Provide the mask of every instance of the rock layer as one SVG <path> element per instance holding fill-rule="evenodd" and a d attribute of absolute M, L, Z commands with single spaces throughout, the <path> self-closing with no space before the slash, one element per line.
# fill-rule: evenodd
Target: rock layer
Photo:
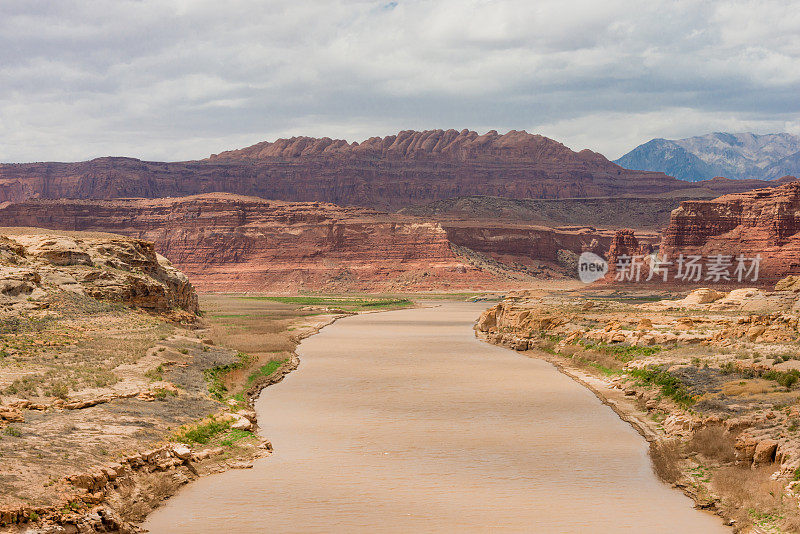
<path fill-rule="evenodd" d="M 722 196 L 711 201 L 685 201 L 672 214 L 670 223 L 665 232 L 660 253 L 673 257 L 683 254 L 694 254 L 706 257 L 719 254 L 735 257 L 740 254 L 749 258 L 761 255 L 760 277 L 763 282 L 773 282 L 787 275 L 800 273 L 800 187 L 800 183 L 792 182 L 776 188 L 755 190 L 743 193 Z"/>
<path fill-rule="evenodd" d="M 435 130 L 423 132 L 403 131 L 396 135 L 353 143 L 339 140 L 296 137 L 213 155 L 208 160 L 170 163 L 142 161 L 130 158 L 108 157 L 77 163 L 0 164 L 0 203 L 21 201 L 32 198 L 99 198 L 138 197 L 153 198 L 224 192 L 291 201 L 317 201 L 394 210 L 416 204 L 466 195 L 490 195 L 509 198 L 562 198 L 616 196 L 634 194 L 649 196 L 681 190 L 687 196 L 710 189 L 720 194 L 771 185 L 767 182 L 739 183 L 729 180 L 714 180 L 692 184 L 655 172 L 624 170 L 599 154 L 586 150 L 576 152 L 546 137 L 514 131 L 501 135 L 494 131 L 482 135 L 466 130 Z"/>
<path fill-rule="evenodd" d="M 35 301 L 53 288 L 84 294 L 98 299 L 114 301 L 160 313 L 179 308 L 193 314 L 198 312 L 197 294 L 185 275 L 173 267 L 170 262 L 155 252 L 153 243 L 119 236 L 92 236 L 77 234 L 59 234 L 36 228 L 28 229 L 9 228 L 0 230 L 0 308 L 36 306 Z"/>
<path fill-rule="evenodd" d="M 519 285 L 518 271 L 527 275 L 556 275 L 558 270 L 566 274 L 563 258 L 587 250 L 606 249 L 613 234 L 586 227 L 549 228 L 529 225 L 480 224 L 451 222 L 439 223 L 413 217 L 383 213 L 367 209 L 318 203 L 293 203 L 222 194 L 165 199 L 30 201 L 0 208 L 0 219 L 4 224 L 29 225 L 59 229 L 114 232 L 154 242 L 157 249 L 178 266 L 202 290 L 243 290 L 294 291 L 300 289 L 351 290 L 404 290 L 497 287 L 514 280 Z M 512 271 L 515 276 L 507 277 L 503 271 Z"/>

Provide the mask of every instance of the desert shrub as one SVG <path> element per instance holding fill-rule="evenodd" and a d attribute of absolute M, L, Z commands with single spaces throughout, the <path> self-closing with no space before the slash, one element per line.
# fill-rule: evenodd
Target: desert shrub
<path fill-rule="evenodd" d="M 69 388 L 67 383 L 63 381 L 58 381 L 50 384 L 48 391 L 48 395 L 65 400 L 68 398 Z"/>
<path fill-rule="evenodd" d="M 41 375 L 29 375 L 14 380 L 11 384 L 4 389 L 2 393 L 9 395 L 29 394 L 34 393 L 38 385 L 40 384 L 44 377 Z"/>
<path fill-rule="evenodd" d="M 723 427 L 714 425 L 702 428 L 695 432 L 687 444 L 688 451 L 699 453 L 708 458 L 717 460 L 721 462 L 730 462 L 734 460 L 736 456 L 732 437 L 725 431 Z"/>
<path fill-rule="evenodd" d="M 680 379 L 674 376 L 667 371 L 656 367 L 652 368 L 632 369 L 627 371 L 630 375 L 645 383 L 659 386 L 663 395 L 670 397 L 678 404 L 685 407 L 691 406 L 694 402 L 694 398 L 689 393 Z"/>
<path fill-rule="evenodd" d="M 796 369 L 790 369 L 792 370 L 785 371 L 771 370 L 764 373 L 763 378 L 776 381 L 780 386 L 790 389 L 800 378 L 800 372 Z"/>
<path fill-rule="evenodd" d="M 160 400 L 165 400 L 169 396 L 177 396 L 177 392 L 174 390 L 161 388 L 157 388 L 153 390 L 153 397 Z"/>
<path fill-rule="evenodd" d="M 144 373 L 144 376 L 152 381 L 159 381 L 163 380 L 163 376 L 164 370 L 163 365 L 160 364 L 155 368 L 149 370 Z"/>

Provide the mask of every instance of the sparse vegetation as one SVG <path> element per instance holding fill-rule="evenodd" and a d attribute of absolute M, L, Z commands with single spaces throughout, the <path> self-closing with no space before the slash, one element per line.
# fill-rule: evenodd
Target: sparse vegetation
<path fill-rule="evenodd" d="M 217 366 L 204 370 L 204 376 L 208 384 L 209 392 L 213 398 L 222 401 L 228 392 L 228 388 L 225 384 L 224 379 L 225 375 L 235 370 L 245 368 L 253 359 L 253 357 L 240 351 L 237 356 L 238 360 L 233 363 Z"/>
<path fill-rule="evenodd" d="M 336 308 L 351 311 L 356 311 L 366 309 L 374 309 L 396 307 L 407 307 L 413 304 L 409 299 L 401 298 L 362 298 L 340 297 L 312 296 L 249 296 L 244 298 L 255 300 L 265 300 L 287 304 L 291 304 L 303 306 L 322 306 Z"/>
<path fill-rule="evenodd" d="M 251 432 L 237 429 L 233 429 L 219 442 L 224 446 L 229 447 L 235 444 L 235 443 L 244 439 L 249 439 L 253 437 L 253 435 Z"/>
<path fill-rule="evenodd" d="M 680 480 L 682 473 L 680 466 L 680 462 L 682 457 L 682 447 L 679 441 L 674 440 L 651 442 L 650 447 L 650 455 L 656 475 L 667 483 L 672 484 Z"/>
<path fill-rule="evenodd" d="M 734 461 L 736 457 L 733 439 L 730 434 L 726 432 L 722 426 L 715 425 L 702 428 L 695 432 L 687 443 L 687 449 L 691 452 L 699 453 L 708 458 L 716 460 L 720 462 L 725 463 Z"/>
<path fill-rule="evenodd" d="M 259 368 L 248 376 L 247 383 L 251 384 L 263 377 L 267 377 L 271 375 L 282 365 L 288 361 L 288 359 L 277 361 L 271 361 L 264 365 Z"/>
<path fill-rule="evenodd" d="M 231 421 L 223 420 L 212 417 L 204 422 L 200 423 L 193 427 L 180 431 L 175 437 L 178 441 L 189 444 L 195 443 L 202 444 L 206 444 L 213 438 L 221 433 L 227 431 L 230 427 Z"/>
<path fill-rule="evenodd" d="M 671 374 L 667 371 L 656 367 L 656 368 L 631 369 L 626 372 L 644 383 L 660 386 L 662 394 L 671 398 L 677 403 L 684 407 L 688 407 L 694 404 L 694 399 L 686 390 L 681 380 Z"/>

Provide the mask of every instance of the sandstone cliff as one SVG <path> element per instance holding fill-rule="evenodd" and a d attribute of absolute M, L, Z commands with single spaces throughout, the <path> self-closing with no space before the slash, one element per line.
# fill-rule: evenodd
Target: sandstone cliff
<path fill-rule="evenodd" d="M 672 214 L 670 223 L 665 232 L 660 253 L 675 257 L 680 254 L 699 254 L 707 257 L 718 254 L 734 256 L 741 254 L 749 258 L 761 254 L 760 277 L 763 281 L 772 282 L 787 275 L 800 273 L 800 187 L 800 183 L 792 182 L 776 188 L 755 190 L 742 193 L 723 196 L 711 201 L 685 201 Z"/>
<path fill-rule="evenodd" d="M 437 130 L 421 132 L 408 131 L 382 138 L 372 138 L 360 144 L 338 140 L 298 137 L 223 153 L 202 161 L 169 163 L 140 161 L 132 158 L 108 157 L 77 163 L 0 164 L 0 202 L 15 202 L 33 198 L 95 198 L 184 196 L 218 191 L 291 201 L 317 201 L 395 210 L 411 205 L 466 195 L 486 195 L 510 198 L 562 198 L 616 196 L 634 194 L 648 196 L 683 191 L 683 196 L 702 195 L 710 189 L 720 194 L 773 185 L 769 182 L 714 180 L 692 184 L 655 172 L 626 170 L 608 161 L 602 155 L 586 150 L 575 152 L 550 138 L 513 131 L 501 136 L 495 131 L 482 135 L 469 131 Z"/>
<path fill-rule="evenodd" d="M 47 297 L 53 291 L 66 291 L 83 294 L 94 298 L 116 302 L 161 313 L 177 308 L 193 314 L 198 312 L 197 294 L 185 275 L 173 267 L 164 257 L 157 255 L 151 242 L 117 236 L 101 236 L 76 233 L 61 233 L 35 228 L 0 228 L 0 309 L 37 307 L 46 306 Z"/>
<path fill-rule="evenodd" d="M 439 223 L 413 217 L 382 213 L 367 209 L 318 203 L 291 203 L 217 193 L 198 196 L 162 199 L 28 201 L 0 208 L 0 220 L 5 224 L 46 227 L 65 230 L 106 231 L 155 242 L 156 249 L 176 264 L 202 290 L 245 290 L 294 291 L 300 289 L 335 290 L 397 290 L 472 289 L 518 285 L 534 276 L 559 276 L 573 266 L 564 264 L 563 256 L 608 247 L 612 233 L 584 227 L 550 228 L 520 224 Z"/>

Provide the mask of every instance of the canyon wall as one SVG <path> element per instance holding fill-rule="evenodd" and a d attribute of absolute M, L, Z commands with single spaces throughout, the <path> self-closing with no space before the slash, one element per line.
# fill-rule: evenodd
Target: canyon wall
<path fill-rule="evenodd" d="M 111 232 L 155 242 L 156 249 L 183 270 L 198 288 L 205 291 L 256 290 L 268 291 L 327 290 L 361 290 L 368 291 L 472 289 L 516 286 L 533 276 L 564 276 L 570 270 L 559 260 L 566 250 L 578 255 L 583 250 L 607 247 L 612 233 L 581 227 L 557 229 L 520 225 L 480 225 L 452 222 L 445 225 L 413 217 L 321 203 L 292 203 L 220 193 L 187 197 L 155 199 L 79 200 L 34 200 L 0 207 L 0 225 Z"/>
<path fill-rule="evenodd" d="M 761 254 L 760 279 L 764 282 L 773 282 L 787 275 L 800 273 L 800 188 L 800 182 L 791 182 L 776 188 L 763 189 L 723 196 L 710 201 L 685 201 L 672 214 L 670 223 L 664 232 L 661 253 L 673 258 L 681 254 L 693 254 L 707 257 L 719 254 L 735 257 L 741 255 L 751 258 Z"/>
<path fill-rule="evenodd" d="M 689 183 L 655 172 L 625 170 L 590 150 L 576 152 L 546 137 L 513 131 L 501 136 L 493 131 L 481 136 L 472 131 L 437 130 L 421 132 L 407 131 L 381 138 L 372 138 L 360 143 L 302 137 L 285 139 L 211 156 L 208 160 L 170 163 L 142 161 L 130 158 L 108 157 L 77 163 L 0 164 L 0 202 L 16 202 L 34 198 L 109 199 L 123 197 L 154 198 L 224 192 L 290 201 L 317 201 L 390 210 L 465 195 L 487 195 L 510 198 L 564 198 L 632 195 L 650 196 L 682 191 L 684 196 L 699 198 L 711 191 L 721 194 L 768 186 L 771 182 L 719 180 Z"/>

